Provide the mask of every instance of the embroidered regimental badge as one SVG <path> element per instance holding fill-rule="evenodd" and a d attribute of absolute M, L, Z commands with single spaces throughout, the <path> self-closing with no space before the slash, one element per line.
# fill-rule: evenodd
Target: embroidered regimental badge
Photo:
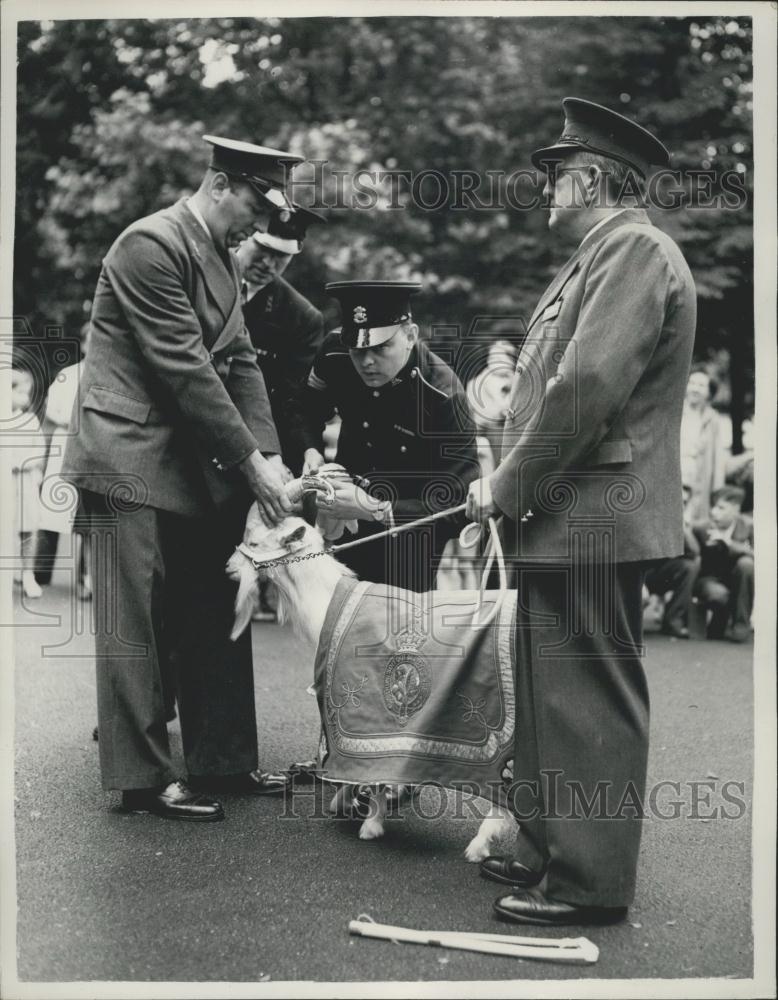
<path fill-rule="evenodd" d="M 365 322 L 367 318 L 367 312 L 364 306 L 359 305 L 355 307 L 353 311 L 353 319 L 355 323 L 360 324 Z"/>
<path fill-rule="evenodd" d="M 415 631 L 409 631 L 400 636 L 398 642 L 398 651 L 390 657 L 385 669 L 383 690 L 384 702 L 389 712 L 393 715 L 400 726 L 404 727 L 412 716 L 419 712 L 429 697 L 431 689 L 431 673 L 427 660 L 418 650 L 427 637 Z"/>

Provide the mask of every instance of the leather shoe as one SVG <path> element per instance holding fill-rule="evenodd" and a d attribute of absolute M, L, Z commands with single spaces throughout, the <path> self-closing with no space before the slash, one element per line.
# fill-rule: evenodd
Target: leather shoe
<path fill-rule="evenodd" d="M 124 809 L 134 812 L 148 812 L 165 818 L 204 822 L 224 820 L 223 808 L 219 802 L 193 791 L 185 782 L 178 780 L 160 789 L 151 789 L 129 790 L 123 792 L 122 801 Z"/>
<path fill-rule="evenodd" d="M 489 856 L 480 863 L 480 874 L 484 877 L 494 881 L 519 888 L 530 888 L 536 886 L 542 879 L 545 872 L 531 869 L 517 860 L 500 856 Z"/>
<path fill-rule="evenodd" d="M 567 925 L 601 925 L 617 923 L 623 920 L 627 913 L 627 907 L 612 907 L 582 906 L 548 898 L 539 889 L 530 889 L 525 891 L 499 897 L 494 904 L 495 911 L 501 919 L 522 924 L 562 926 Z"/>
<path fill-rule="evenodd" d="M 238 794 L 265 795 L 275 795 L 282 794 L 291 784 L 289 776 L 285 774 L 274 774 L 260 770 L 254 770 L 244 774 L 221 776 L 204 776 L 198 777 L 190 776 L 190 784 L 199 790 L 227 792 Z"/>

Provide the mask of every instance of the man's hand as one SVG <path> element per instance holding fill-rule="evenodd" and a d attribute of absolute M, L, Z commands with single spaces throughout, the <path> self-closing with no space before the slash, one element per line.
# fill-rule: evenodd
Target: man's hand
<path fill-rule="evenodd" d="M 493 517 L 499 514 L 500 512 L 492 497 L 492 492 L 489 478 L 475 479 L 470 485 L 467 500 L 466 515 L 469 520 L 476 523 L 482 523 L 487 521 L 489 517 Z"/>
<path fill-rule="evenodd" d="M 317 507 L 340 519 L 347 520 L 357 519 L 372 520 L 373 514 L 380 506 L 379 502 L 354 483 L 349 481 L 331 481 L 335 494 L 333 503 L 326 503 L 317 496 Z"/>
<path fill-rule="evenodd" d="M 294 477 L 293 473 L 284 463 L 280 454 L 275 454 L 268 457 L 267 461 L 275 468 L 277 469 L 284 484 L 290 482 Z"/>
<path fill-rule="evenodd" d="M 240 467 L 247 480 L 249 486 L 257 501 L 260 511 L 269 522 L 274 524 L 292 512 L 292 506 L 285 492 L 283 479 L 278 464 L 263 457 L 259 450 L 256 450 L 240 463 Z"/>
<path fill-rule="evenodd" d="M 308 448 L 304 453 L 303 475 L 310 475 L 315 474 L 318 470 L 325 462 L 324 456 L 315 448 Z"/>

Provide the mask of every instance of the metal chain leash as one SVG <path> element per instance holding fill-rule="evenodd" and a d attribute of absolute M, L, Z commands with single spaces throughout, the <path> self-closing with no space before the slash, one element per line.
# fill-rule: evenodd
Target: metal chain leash
<path fill-rule="evenodd" d="M 256 560 L 245 546 L 240 545 L 236 548 L 250 560 L 254 569 L 267 569 L 299 562 L 325 555 L 333 555 L 337 552 L 386 537 L 390 537 L 424 524 L 461 512 L 466 509 L 466 503 L 455 507 L 449 508 L 431 515 L 416 519 L 406 524 L 399 525 L 363 538 L 340 544 L 326 546 L 321 550 L 296 555 L 282 556 L 268 560 Z"/>

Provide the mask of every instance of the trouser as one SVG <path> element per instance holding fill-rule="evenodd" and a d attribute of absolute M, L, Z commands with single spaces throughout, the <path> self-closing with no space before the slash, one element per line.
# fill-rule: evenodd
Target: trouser
<path fill-rule="evenodd" d="M 549 897 L 576 904 L 612 907 L 630 905 L 634 895 L 646 777 L 649 727 L 649 695 L 641 660 L 643 563 L 626 564 L 518 567 L 516 715 L 512 804 L 521 826 L 519 857 L 535 865 L 541 859 L 547 863 L 545 891 Z"/>
<path fill-rule="evenodd" d="M 663 621 L 667 625 L 684 626 L 688 624 L 688 613 L 691 603 L 693 590 L 700 568 L 700 559 L 681 557 L 666 559 L 658 564 L 652 564 L 645 576 L 645 584 L 650 592 L 662 596 L 670 590 L 671 596 L 665 607 Z"/>
<path fill-rule="evenodd" d="M 184 517 L 151 507 L 118 510 L 101 495 L 83 491 L 92 547 L 100 763 L 103 788 L 121 790 L 162 786 L 175 778 L 166 725 L 166 694 L 174 683 L 179 709 L 185 763 L 190 776 L 238 774 L 257 768 L 257 741 L 250 632 L 233 642 L 229 641 L 236 585 L 225 576 L 225 564 L 244 528 L 247 501 L 235 502 L 206 517 Z"/>
<path fill-rule="evenodd" d="M 734 561 L 728 573 L 718 576 L 704 575 L 697 580 L 696 592 L 701 603 L 713 613 L 707 629 L 709 638 L 721 638 L 729 621 L 736 627 L 745 627 L 749 624 L 753 607 L 754 593 L 754 561 L 751 555 L 742 555 Z"/>

